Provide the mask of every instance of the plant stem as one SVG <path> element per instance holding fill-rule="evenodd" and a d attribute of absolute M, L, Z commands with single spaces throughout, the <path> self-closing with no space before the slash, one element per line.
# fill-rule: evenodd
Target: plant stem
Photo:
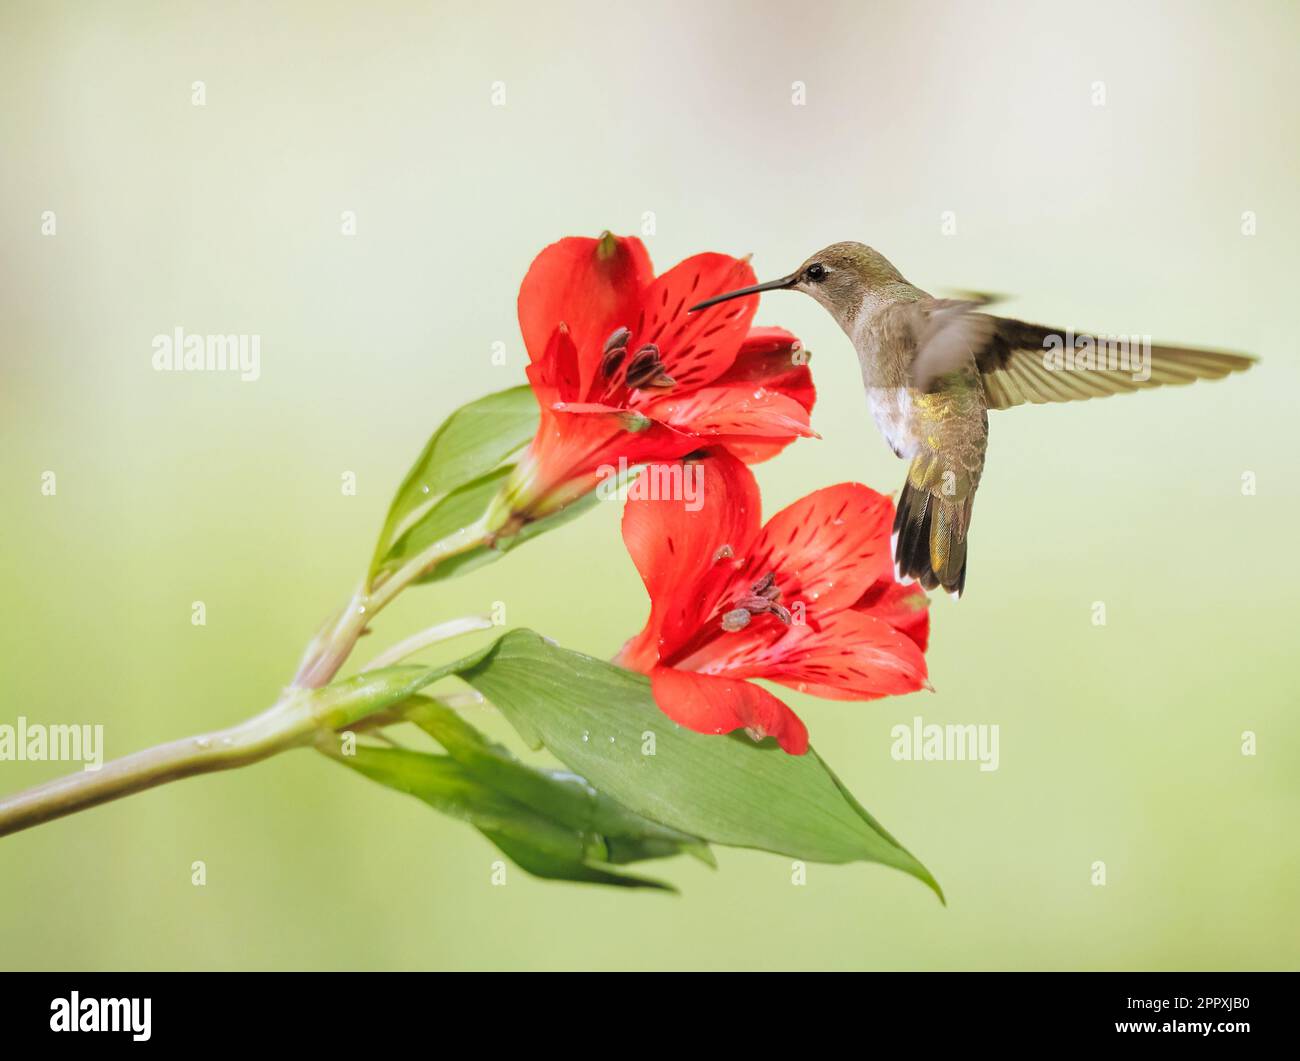
<path fill-rule="evenodd" d="M 109 762 L 99 769 L 72 774 L 0 800 L 0 836 L 2 836 L 175 780 L 248 765 L 291 748 L 310 745 L 334 726 L 315 714 L 310 692 L 328 684 L 342 667 L 370 620 L 408 585 L 432 571 L 440 562 L 490 542 L 491 534 L 486 517 L 425 548 L 376 587 L 360 587 L 340 614 L 320 631 L 307 648 L 292 686 L 274 706 L 236 726 L 204 735 L 177 740 Z M 488 621 L 470 618 L 442 625 L 441 637 L 477 628 Z M 440 627 L 394 646 L 407 654 L 437 639 L 428 637 Z"/>
<path fill-rule="evenodd" d="M 429 646 L 468 633 L 490 629 L 495 625 L 489 618 L 482 616 L 468 616 L 447 621 L 419 632 L 403 640 L 376 656 L 360 670 L 364 672 L 380 669 L 392 665 Z"/>
<path fill-rule="evenodd" d="M 99 769 L 72 774 L 0 800 L 0 837 L 140 791 L 186 777 L 244 766 L 290 748 L 311 743 L 318 725 L 302 696 L 291 696 L 258 715 L 232 727 L 199 736 L 177 740 L 109 762 Z"/>
<path fill-rule="evenodd" d="M 390 576 L 369 590 L 364 585 L 355 592 L 327 634 L 319 635 L 309 648 L 293 681 L 293 686 L 299 688 L 318 688 L 328 683 L 342 666 L 370 621 L 408 585 L 434 570 L 443 561 L 470 551 L 488 542 L 491 536 L 486 516 L 425 548 Z"/>

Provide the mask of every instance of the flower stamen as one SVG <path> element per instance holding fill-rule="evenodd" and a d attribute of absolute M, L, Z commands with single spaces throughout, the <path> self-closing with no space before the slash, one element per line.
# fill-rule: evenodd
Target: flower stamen
<path fill-rule="evenodd" d="M 604 343 L 600 370 L 603 377 L 609 380 L 613 377 L 622 363 L 627 351 L 627 345 L 631 334 L 629 329 L 625 327 L 620 327 L 611 334 Z"/>
<path fill-rule="evenodd" d="M 774 615 L 781 623 L 788 626 L 792 620 L 791 612 L 779 603 L 780 590 L 775 581 L 775 572 L 771 571 L 751 586 L 750 591 L 739 600 L 735 607 L 723 615 L 720 627 L 727 632 L 735 632 L 745 628 L 753 616 L 766 613 Z"/>
<path fill-rule="evenodd" d="M 652 343 L 647 343 L 636 352 L 628 363 L 625 375 L 625 384 L 632 389 L 671 387 L 677 382 L 666 374 L 665 367 L 660 355 L 659 347 Z"/>
<path fill-rule="evenodd" d="M 721 621 L 721 629 L 726 632 L 736 632 L 745 628 L 751 620 L 751 612 L 743 607 L 739 607 L 724 614 Z"/>

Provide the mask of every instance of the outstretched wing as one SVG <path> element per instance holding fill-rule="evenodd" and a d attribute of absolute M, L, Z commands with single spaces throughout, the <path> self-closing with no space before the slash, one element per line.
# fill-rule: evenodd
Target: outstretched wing
<path fill-rule="evenodd" d="M 980 372 L 989 409 L 1005 409 L 1019 404 L 1074 401 L 1222 377 L 1250 368 L 1256 359 L 1242 354 L 1200 349 L 1153 345 L 1137 337 L 1110 337 L 1085 335 L 979 312 L 987 300 L 924 299 L 888 308 L 893 332 L 905 332 L 914 347 L 910 383 L 917 390 L 928 391 L 937 378 L 973 367 Z"/>
<path fill-rule="evenodd" d="M 1069 332 L 1007 318 L 994 318 L 996 326 L 991 340 L 977 356 L 989 408 L 1002 409 L 1025 403 L 1038 404 L 1081 400 L 1149 389 L 1158 386 L 1187 384 L 1199 379 L 1218 379 L 1249 368 L 1256 359 L 1242 354 L 1200 349 L 1153 345 L 1136 338 L 1074 336 Z"/>

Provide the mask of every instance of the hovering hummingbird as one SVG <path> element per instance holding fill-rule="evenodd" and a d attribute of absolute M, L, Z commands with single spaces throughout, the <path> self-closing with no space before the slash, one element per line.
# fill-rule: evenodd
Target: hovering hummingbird
<path fill-rule="evenodd" d="M 1151 345 L 1140 338 L 1085 335 L 982 313 L 992 296 L 939 300 L 909 283 L 885 257 L 859 242 L 840 242 L 822 249 L 785 277 L 719 295 L 692 306 L 692 311 L 734 298 L 776 289 L 801 290 L 828 309 L 855 346 L 873 419 L 897 456 L 912 461 L 896 509 L 892 547 L 898 578 L 919 581 L 927 590 L 941 587 L 957 598 L 965 587 L 968 535 L 974 497 L 983 468 L 988 436 L 987 409 L 1078 400 L 1220 377 L 1249 368 L 1255 358 L 1226 352 Z"/>

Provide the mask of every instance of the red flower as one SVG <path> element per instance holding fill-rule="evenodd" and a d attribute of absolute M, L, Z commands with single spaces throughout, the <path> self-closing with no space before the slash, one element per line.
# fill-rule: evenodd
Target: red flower
<path fill-rule="evenodd" d="M 638 239 L 605 235 L 598 239 L 569 237 L 547 247 L 532 263 L 519 292 L 518 315 L 530 362 L 527 373 L 542 413 L 538 433 L 506 486 L 504 503 L 515 526 L 555 511 L 592 488 L 623 460 L 629 466 L 656 460 L 671 460 L 707 445 L 724 446 L 748 462 L 767 459 L 799 436 L 812 436 L 808 418 L 816 396 L 807 366 L 794 362 L 801 343 L 783 328 L 750 328 L 759 297 L 739 299 L 691 314 L 688 307 L 712 295 L 755 282 L 748 262 L 712 252 L 693 256 L 656 279 L 646 250 Z"/>
<path fill-rule="evenodd" d="M 756 739 L 771 735 L 788 753 L 803 754 L 809 745 L 806 727 L 783 701 L 747 679 L 763 678 L 829 699 L 864 700 L 917 690 L 927 684 L 924 652 L 928 637 L 928 600 L 917 585 L 903 586 L 894 580 L 889 540 L 894 512 L 890 499 L 858 483 L 844 483 L 819 490 L 790 505 L 760 527 L 760 496 L 752 473 L 736 458 L 721 452 L 703 462 L 703 497 L 693 513 L 685 501 L 629 500 L 623 516 L 623 538 L 651 598 L 651 613 L 645 628 L 625 645 L 616 662 L 650 675 L 656 703 L 672 720 L 700 733 L 724 733 L 743 727 Z"/>

